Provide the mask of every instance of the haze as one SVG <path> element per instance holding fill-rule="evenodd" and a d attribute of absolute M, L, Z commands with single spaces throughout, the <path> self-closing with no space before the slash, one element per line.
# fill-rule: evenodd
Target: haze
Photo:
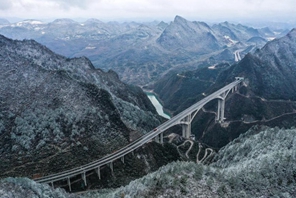
<path fill-rule="evenodd" d="M 172 21 L 175 15 L 179 15 L 190 20 L 216 21 L 220 21 L 230 20 L 239 22 L 258 21 L 285 22 L 295 23 L 296 19 L 295 13 L 296 9 L 295 0 L 229 0 L 213 0 L 209 1 L 199 0 L 41 0 L 0 0 L 0 18 L 45 19 L 66 18 L 79 19 L 96 18 L 105 21 L 110 21 L 114 20 L 119 21 L 148 21 L 157 20 Z"/>

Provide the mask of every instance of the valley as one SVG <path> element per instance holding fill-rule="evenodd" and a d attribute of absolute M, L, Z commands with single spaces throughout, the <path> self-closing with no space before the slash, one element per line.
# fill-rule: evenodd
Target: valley
<path fill-rule="evenodd" d="M 24 191 L 28 197 L 35 193 L 41 198 L 45 193 L 57 197 L 220 197 L 295 197 L 295 166 L 296 86 L 296 30 L 259 28 L 225 22 L 210 24 L 200 21 L 190 21 L 177 15 L 172 22 L 128 22 L 124 23 L 102 22 L 93 18 L 80 23 L 70 19 L 57 19 L 51 22 L 44 22 L 37 20 L 26 20 L 15 23 L 0 20 L 0 72 L 0 179 L 0 196 L 9 196 L 12 188 L 17 198 Z M 44 181 L 56 187 L 38 183 Z"/>

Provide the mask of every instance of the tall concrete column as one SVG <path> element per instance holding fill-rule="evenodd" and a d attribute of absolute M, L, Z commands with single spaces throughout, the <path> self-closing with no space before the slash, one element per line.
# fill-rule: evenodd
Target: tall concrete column
<path fill-rule="evenodd" d="M 155 142 L 159 143 L 160 142 L 159 137 L 159 136 L 158 134 L 155 138 Z"/>
<path fill-rule="evenodd" d="M 160 134 L 155 137 L 155 142 L 163 144 L 163 133 Z"/>
<path fill-rule="evenodd" d="M 221 101 L 221 110 L 220 121 L 223 122 L 224 122 L 224 118 L 225 104 L 225 99 L 224 99 L 222 100 Z"/>
<path fill-rule="evenodd" d="M 160 143 L 163 144 L 163 133 L 162 133 L 158 136 L 160 136 Z"/>
<path fill-rule="evenodd" d="M 111 162 L 110 161 L 109 166 L 111 170 L 112 176 L 113 174 L 113 162 Z"/>
<path fill-rule="evenodd" d="M 216 120 L 219 122 L 224 122 L 224 118 L 225 106 L 225 99 L 219 99 L 218 102 L 217 118 Z"/>
<path fill-rule="evenodd" d="M 84 185 L 87 186 L 86 177 L 86 173 L 84 171 L 81 175 L 84 182 Z"/>
<path fill-rule="evenodd" d="M 225 92 L 220 95 L 221 97 L 222 98 L 218 99 L 218 106 L 217 113 L 217 117 L 216 121 L 219 122 L 224 122 L 224 118 L 225 106 L 225 99 L 228 93 Z"/>
<path fill-rule="evenodd" d="M 71 182 L 69 177 L 68 176 L 67 181 L 69 189 L 70 193 L 71 191 Z"/>
<path fill-rule="evenodd" d="M 100 168 L 100 166 L 96 168 L 95 171 L 97 174 L 99 179 L 101 179 Z"/>
<path fill-rule="evenodd" d="M 218 105 L 217 112 L 217 116 L 216 121 L 219 122 L 220 121 L 221 111 L 221 101 L 222 100 L 218 99 Z"/>
<path fill-rule="evenodd" d="M 185 138 L 190 138 L 191 134 L 191 114 L 190 114 L 183 119 L 182 128 L 182 136 Z"/>

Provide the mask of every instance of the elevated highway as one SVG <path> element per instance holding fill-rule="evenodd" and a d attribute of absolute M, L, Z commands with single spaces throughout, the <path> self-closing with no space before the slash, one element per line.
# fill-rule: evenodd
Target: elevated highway
<path fill-rule="evenodd" d="M 85 185 L 87 185 L 86 178 L 86 174 L 87 172 L 95 170 L 100 180 L 101 179 L 100 168 L 105 165 L 109 165 L 109 166 L 113 172 L 113 161 L 120 159 L 124 162 L 124 156 L 132 152 L 139 147 L 155 138 L 157 142 L 163 143 L 163 132 L 164 132 L 171 127 L 178 124 L 182 125 L 183 137 L 190 138 L 191 134 L 191 123 L 193 119 L 199 110 L 206 104 L 214 99 L 218 99 L 218 110 L 216 120 L 218 122 L 224 122 L 224 116 L 225 100 L 230 91 L 236 91 L 238 87 L 243 80 L 243 78 L 237 77 L 235 81 L 229 84 L 208 96 L 204 98 L 175 116 L 170 119 L 151 131 L 117 151 L 102 158 L 82 166 L 58 173 L 42 177 L 35 179 L 36 182 L 53 184 L 53 183 L 58 181 L 67 180 L 69 187 L 70 192 L 71 190 L 71 178 L 81 175 Z"/>

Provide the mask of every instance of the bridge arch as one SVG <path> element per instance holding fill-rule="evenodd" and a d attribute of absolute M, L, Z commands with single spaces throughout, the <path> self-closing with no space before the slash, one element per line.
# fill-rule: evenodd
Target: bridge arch
<path fill-rule="evenodd" d="M 192 110 L 187 112 L 187 114 L 186 114 L 171 125 L 171 127 L 177 125 L 181 125 L 182 127 L 182 136 L 185 138 L 190 138 L 191 134 L 191 124 L 193 120 L 199 111 L 208 103 L 212 101 L 217 99 L 218 103 L 216 118 L 215 120 L 220 123 L 224 122 L 225 117 L 224 116 L 225 106 L 225 102 L 226 98 L 231 91 L 234 92 L 238 89 L 238 84 L 236 84 L 236 85 L 228 87 L 224 89 L 216 94 L 211 94 L 209 99 L 204 101 L 199 105 L 194 108 L 192 108 Z"/>

